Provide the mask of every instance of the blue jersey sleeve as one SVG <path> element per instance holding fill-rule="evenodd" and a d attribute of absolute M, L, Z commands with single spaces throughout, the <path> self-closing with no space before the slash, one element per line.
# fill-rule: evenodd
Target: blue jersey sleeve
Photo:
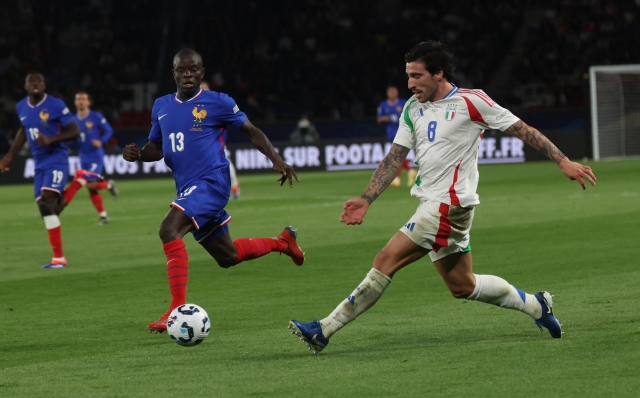
<path fill-rule="evenodd" d="M 56 111 L 59 112 L 58 117 L 59 122 L 62 126 L 66 126 L 72 122 L 75 122 L 75 117 L 71 113 L 67 107 L 62 100 L 56 99 Z"/>
<path fill-rule="evenodd" d="M 377 110 L 376 117 L 379 118 L 383 116 L 383 102 L 382 102 L 378 105 Z"/>
<path fill-rule="evenodd" d="M 220 98 L 222 104 L 221 109 L 220 119 L 224 122 L 231 125 L 236 128 L 240 128 L 244 123 L 248 119 L 245 113 L 241 111 L 233 99 L 229 96 L 225 94 L 221 93 Z"/>
<path fill-rule="evenodd" d="M 162 134 L 158 119 L 158 109 L 159 107 L 158 100 L 156 100 L 152 109 L 151 122 L 152 126 L 148 138 L 149 141 L 162 143 Z"/>
<path fill-rule="evenodd" d="M 100 121 L 100 126 L 102 130 L 102 133 L 101 140 L 103 144 L 108 142 L 110 138 L 111 138 L 113 134 L 113 130 L 112 128 L 106 119 L 103 115 L 97 112 L 96 111 L 97 117 Z"/>

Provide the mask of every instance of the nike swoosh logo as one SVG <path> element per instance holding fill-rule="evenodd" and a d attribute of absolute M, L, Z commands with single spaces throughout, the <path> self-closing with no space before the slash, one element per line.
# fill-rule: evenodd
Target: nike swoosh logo
<path fill-rule="evenodd" d="M 21 122 L 22 121 L 26 119 L 26 115 L 25 117 L 20 117 Z"/>
<path fill-rule="evenodd" d="M 163 118 L 163 117 L 167 115 L 168 114 L 164 114 L 160 116 L 159 115 L 158 120 L 159 120 Z"/>

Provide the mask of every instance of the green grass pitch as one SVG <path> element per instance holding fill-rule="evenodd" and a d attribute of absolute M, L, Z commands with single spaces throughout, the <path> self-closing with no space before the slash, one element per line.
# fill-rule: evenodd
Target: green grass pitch
<path fill-rule="evenodd" d="M 518 312 L 452 298 L 427 258 L 400 271 L 378 304 L 332 338 L 329 346 L 315 357 L 286 329 L 289 318 L 306 321 L 325 316 L 364 278 L 376 254 L 418 206 L 406 187 L 387 190 L 372 207 L 362 226 L 346 226 L 338 222 L 342 202 L 363 192 L 372 171 L 300 174 L 302 181 L 291 189 L 277 186 L 277 175 L 241 176 L 242 198 L 228 205 L 232 238 L 276 236 L 287 224 L 298 228 L 298 241 L 306 253 L 306 264 L 297 268 L 287 257 L 274 254 L 223 270 L 188 235 L 185 239 L 190 257 L 188 300 L 204 307 L 212 318 L 212 332 L 202 345 L 187 349 L 172 343 L 167 335 L 148 334 L 145 326 L 165 311 L 169 299 L 164 254 L 156 232 L 174 194 L 172 180 L 120 182 L 120 199 L 114 202 L 104 195 L 112 223 L 102 227 L 84 190 L 61 216 L 65 254 L 70 265 L 67 269 L 41 270 L 51 255 L 44 226 L 32 201 L 32 186 L 0 186 L 0 336 L 0 397 L 136 397 L 140 396 L 259 397 L 451 396 L 464 397 L 595 396 L 637 396 L 640 385 L 640 295 L 640 160 L 591 163 L 598 178 L 597 186 L 582 191 L 577 183 L 566 180 L 553 163 L 481 166 L 480 197 L 471 236 L 475 272 L 496 274 L 531 294 L 544 289 L 555 294 L 556 314 L 564 325 L 565 337 L 557 341 L 538 331 L 532 320 Z"/>

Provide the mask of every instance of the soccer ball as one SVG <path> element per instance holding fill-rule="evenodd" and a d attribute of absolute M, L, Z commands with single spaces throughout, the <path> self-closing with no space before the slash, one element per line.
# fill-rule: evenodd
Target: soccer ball
<path fill-rule="evenodd" d="M 171 339 L 178 344 L 184 346 L 194 346 L 201 343 L 208 335 L 211 327 L 211 323 L 207 313 L 202 307 L 194 304 L 184 304 L 174 309 L 169 316 L 167 323 L 167 327 L 168 333 Z"/>

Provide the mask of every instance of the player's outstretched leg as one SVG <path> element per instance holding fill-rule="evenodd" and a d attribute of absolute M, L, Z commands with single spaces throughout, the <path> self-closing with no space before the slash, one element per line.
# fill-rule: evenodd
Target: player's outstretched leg
<path fill-rule="evenodd" d="M 467 299 L 474 300 L 496 305 L 505 308 L 514 309 L 522 312 L 530 316 L 540 328 L 545 327 L 553 338 L 561 338 L 562 334 L 561 325 L 555 317 L 553 313 L 553 300 L 551 295 L 547 292 L 542 291 L 534 295 L 525 292 L 508 283 L 507 281 L 499 277 L 491 275 L 480 275 L 474 274 L 476 281 L 475 287 L 473 292 Z"/>
<path fill-rule="evenodd" d="M 51 262 L 41 267 L 44 269 L 50 269 L 63 268 L 67 266 L 67 262 L 64 256 L 62 248 L 62 240 L 60 219 L 56 213 L 60 197 L 57 193 L 50 191 L 43 190 L 38 205 L 41 214 L 46 227 L 53 254 Z"/>
<path fill-rule="evenodd" d="M 151 323 L 147 327 L 150 332 L 163 333 L 167 328 L 167 324 L 168 316 L 174 308 L 186 303 L 186 290 L 188 278 L 188 255 L 184 243 L 182 239 L 176 239 L 163 245 L 164 252 L 167 260 L 167 274 L 172 300 L 168 310 L 156 321 Z"/>
<path fill-rule="evenodd" d="M 77 169 L 73 181 L 69 185 L 62 194 L 62 198 L 63 198 L 65 202 L 64 206 L 69 205 L 78 191 L 89 183 L 98 183 L 106 181 L 101 175 L 88 171 L 80 169 Z"/>
<path fill-rule="evenodd" d="M 41 267 L 44 269 L 48 269 L 63 268 L 67 266 L 67 262 L 63 254 L 62 247 L 61 224 L 57 215 L 48 215 L 43 217 L 52 249 L 53 255 L 51 262 Z"/>
<path fill-rule="evenodd" d="M 299 266 L 305 262 L 304 253 L 297 243 L 297 231 L 288 225 L 280 234 L 277 238 L 240 238 L 233 241 L 237 254 L 236 260 L 234 265 L 244 261 L 252 260 L 272 252 L 278 252 L 283 253 L 291 258 L 294 263 Z"/>
<path fill-rule="evenodd" d="M 309 349 L 314 351 L 314 354 L 323 350 L 329 342 L 329 338 L 340 329 L 370 308 L 376 303 L 390 283 L 391 278 L 373 267 L 365 278 L 351 294 L 344 301 L 340 303 L 332 313 L 324 319 L 306 323 L 302 323 L 294 319 L 289 322 L 289 329 L 298 337 L 309 346 Z"/>
<path fill-rule="evenodd" d="M 90 199 L 94 207 L 99 214 L 99 218 L 98 225 L 106 225 L 109 221 L 107 213 L 104 207 L 103 201 L 101 196 L 97 189 L 93 189 L 88 187 L 89 191 Z M 106 181 L 101 183 L 106 184 Z"/>

